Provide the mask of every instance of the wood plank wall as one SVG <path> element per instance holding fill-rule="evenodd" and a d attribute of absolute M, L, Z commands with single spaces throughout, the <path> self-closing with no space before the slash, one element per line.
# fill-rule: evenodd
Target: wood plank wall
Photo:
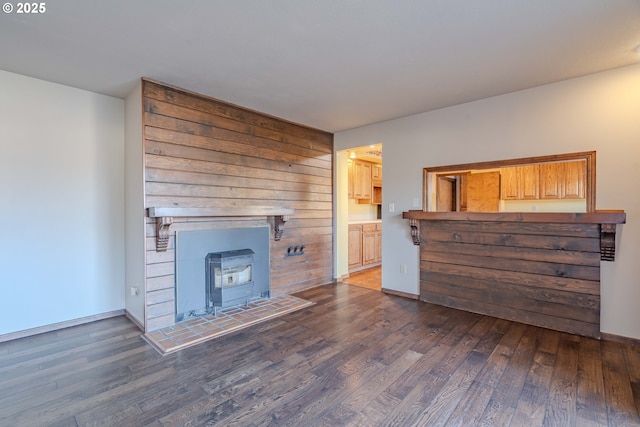
<path fill-rule="evenodd" d="M 599 224 L 520 223 L 467 221 L 424 221 L 420 222 L 421 247 L 420 252 L 420 300 L 432 303 L 585 336 L 598 338 L 600 334 L 600 267 Z"/>
<path fill-rule="evenodd" d="M 333 281 L 332 195 L 333 134 L 295 124 L 207 97 L 144 79 L 143 84 L 144 116 L 145 206 L 185 207 L 278 206 L 295 209 L 295 213 L 286 224 L 281 241 L 271 241 L 271 278 L 272 294 L 291 293 Z M 155 222 L 147 217 L 147 238 L 146 331 L 174 323 L 174 237 L 170 239 L 168 252 L 155 252 Z M 175 237 L 175 231 L 263 225 L 268 220 L 273 230 L 273 218 L 175 218 L 171 230 Z M 305 245 L 304 256 L 285 257 L 287 247 Z"/>

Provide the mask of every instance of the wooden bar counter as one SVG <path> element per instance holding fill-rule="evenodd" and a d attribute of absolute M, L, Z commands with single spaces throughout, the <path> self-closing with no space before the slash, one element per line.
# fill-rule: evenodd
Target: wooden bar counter
<path fill-rule="evenodd" d="M 626 216 L 623 211 L 600 211 L 587 213 L 494 213 L 407 211 L 402 217 L 409 220 L 414 244 L 420 245 L 420 299 L 427 302 L 595 338 L 600 338 L 600 260 L 613 261 L 615 257 L 615 242 L 616 224 L 625 224 Z"/>

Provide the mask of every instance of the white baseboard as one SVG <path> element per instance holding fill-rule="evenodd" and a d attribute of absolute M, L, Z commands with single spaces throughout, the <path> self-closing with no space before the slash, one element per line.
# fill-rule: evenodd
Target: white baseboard
<path fill-rule="evenodd" d="M 125 314 L 125 310 L 121 309 L 85 317 L 52 324 L 10 333 L 0 335 L 0 343 L 13 340 L 27 337 L 39 334 L 58 330 L 74 326 L 108 318 L 120 316 Z"/>

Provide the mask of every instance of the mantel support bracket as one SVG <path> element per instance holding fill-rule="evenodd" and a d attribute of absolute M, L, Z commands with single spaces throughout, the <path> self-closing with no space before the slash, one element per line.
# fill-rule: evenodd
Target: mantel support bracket
<path fill-rule="evenodd" d="M 420 245 L 420 231 L 419 220 L 415 219 L 409 219 L 409 223 L 410 227 L 412 240 L 414 245 Z"/>
<path fill-rule="evenodd" d="M 290 220 L 288 215 L 276 215 L 274 218 L 274 240 L 278 242 L 281 238 L 284 231 L 284 228 L 286 221 Z"/>
<path fill-rule="evenodd" d="M 167 251 L 170 234 L 169 233 L 169 229 L 173 222 L 173 217 L 156 217 L 156 252 L 163 252 Z"/>
<path fill-rule="evenodd" d="M 601 260 L 606 261 L 615 261 L 615 244 L 616 224 L 600 224 L 600 248 Z"/>

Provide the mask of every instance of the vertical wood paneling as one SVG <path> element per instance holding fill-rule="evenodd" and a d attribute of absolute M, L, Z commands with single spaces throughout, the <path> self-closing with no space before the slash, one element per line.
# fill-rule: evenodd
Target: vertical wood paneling
<path fill-rule="evenodd" d="M 430 221 L 421 221 L 420 280 L 420 300 L 469 311 L 591 337 L 600 337 L 600 279 L 599 226 L 595 224 L 512 223 L 463 221 Z"/>
<path fill-rule="evenodd" d="M 271 272 L 272 294 L 291 293 L 332 281 L 333 277 L 333 217 L 332 175 L 333 161 L 333 135 L 176 88 L 146 80 L 143 85 L 145 166 L 145 206 L 202 207 L 223 207 L 273 205 L 295 209 L 295 215 L 288 221 L 281 242 L 271 241 Z M 169 252 L 165 255 L 155 252 L 155 229 L 153 220 L 147 220 L 147 331 L 174 323 L 168 310 L 174 302 L 169 289 L 174 279 L 173 238 L 169 241 Z M 267 222 L 273 227 L 273 218 L 175 218 L 171 230 L 192 230 L 249 226 Z M 287 247 L 305 245 L 304 255 L 286 258 Z"/>

